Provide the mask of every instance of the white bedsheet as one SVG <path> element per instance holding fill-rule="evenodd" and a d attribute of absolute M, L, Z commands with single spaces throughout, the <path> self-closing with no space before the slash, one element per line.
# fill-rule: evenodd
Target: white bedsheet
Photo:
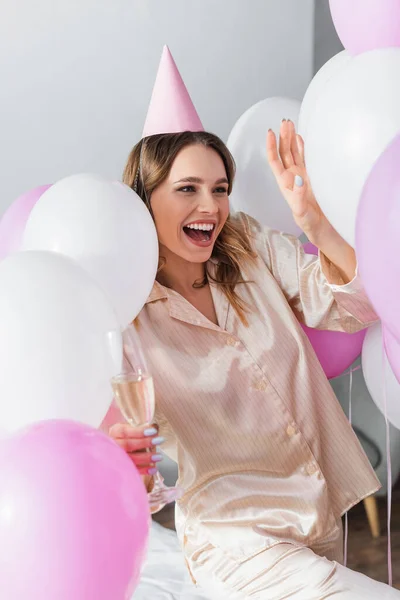
<path fill-rule="evenodd" d="M 148 557 L 142 575 L 141 581 L 131 600 L 211 600 L 208 596 L 204 595 L 193 583 L 187 571 L 182 553 L 175 532 L 166 529 L 153 521 L 151 530 Z"/>

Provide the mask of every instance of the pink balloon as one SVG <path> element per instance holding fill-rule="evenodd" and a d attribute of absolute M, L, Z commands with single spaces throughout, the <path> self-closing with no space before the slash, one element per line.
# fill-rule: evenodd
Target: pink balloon
<path fill-rule="evenodd" d="M 147 548 L 150 518 L 146 492 L 140 477 L 127 455 L 109 438 L 102 433 L 85 425 L 66 421 L 46 421 L 34 425 L 3 442 L 0 448 L 0 564 L 1 597 L 8 600 L 51 600 L 129 600 L 138 583 Z"/>
<path fill-rule="evenodd" d="M 313 329 L 303 325 L 301 325 L 309 339 L 328 379 L 332 379 L 341 375 L 351 366 L 361 353 L 366 331 L 362 331 L 354 334 Z M 318 250 L 311 242 L 303 245 L 304 250 L 308 254 L 318 255 Z"/>
<path fill-rule="evenodd" d="M 363 190 L 358 209 L 356 225 L 356 247 L 360 273 L 367 293 L 377 313 L 385 325 L 398 340 L 400 340 L 400 180 L 400 134 L 395 139 L 383 153 L 373 168 Z"/>
<path fill-rule="evenodd" d="M 360 355 L 366 331 L 362 331 L 354 334 L 313 329 L 303 325 L 301 326 L 307 335 L 328 379 L 332 379 L 341 375 L 347 370 Z"/>
<path fill-rule="evenodd" d="M 330 0 L 330 6 L 333 20 L 338 34 L 344 46 L 351 54 L 355 55 L 372 50 L 400 46 L 400 0 Z"/>
<path fill-rule="evenodd" d="M 16 199 L 4 214 L 0 222 L 0 261 L 8 255 L 19 250 L 27 221 L 34 206 L 45 191 L 51 187 L 51 185 L 43 185 L 27 192 Z"/>
<path fill-rule="evenodd" d="M 303 245 L 303 247 L 304 251 L 308 254 L 314 255 L 318 255 L 318 248 L 310 242 L 308 242 Z"/>
<path fill-rule="evenodd" d="M 383 332 L 385 348 L 387 357 L 394 374 L 400 384 L 400 344 L 394 336 L 390 332 L 390 331 L 383 327 Z M 400 396 L 397 401 L 400 403 Z"/>

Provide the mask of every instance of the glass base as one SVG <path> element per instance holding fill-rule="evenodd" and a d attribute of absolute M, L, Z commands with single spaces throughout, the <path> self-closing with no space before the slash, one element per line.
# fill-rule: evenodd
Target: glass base
<path fill-rule="evenodd" d="M 163 484 L 156 484 L 152 491 L 147 495 L 151 512 L 153 515 L 163 509 L 166 505 L 171 503 L 181 498 L 183 494 L 183 489 L 179 487 L 167 487 Z"/>

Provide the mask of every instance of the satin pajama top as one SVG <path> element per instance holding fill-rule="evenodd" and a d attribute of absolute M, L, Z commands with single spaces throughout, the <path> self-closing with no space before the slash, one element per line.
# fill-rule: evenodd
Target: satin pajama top
<path fill-rule="evenodd" d="M 186 491 L 177 506 L 177 531 L 184 549 L 189 538 L 192 546 L 199 540 L 208 541 L 234 558 L 247 558 L 282 540 L 313 548 L 335 533 L 341 516 L 351 507 L 378 489 L 380 485 L 336 398 L 300 323 L 316 328 L 338 331 L 355 332 L 378 320 L 357 277 L 345 286 L 336 268 L 324 257 L 306 255 L 298 239 L 263 227 L 243 213 L 230 217 L 247 230 L 258 258 L 243 264 L 242 275 L 247 283 L 238 285 L 236 290 L 247 305 L 248 327 L 243 324 L 218 286 L 210 283 L 219 326 L 212 323 L 179 294 L 156 283 L 146 304 L 139 316 L 139 333 L 149 360 L 156 391 L 156 420 L 166 441 L 163 449 L 179 465 L 179 483 Z M 210 259 L 209 269 L 215 269 L 216 259 Z"/>

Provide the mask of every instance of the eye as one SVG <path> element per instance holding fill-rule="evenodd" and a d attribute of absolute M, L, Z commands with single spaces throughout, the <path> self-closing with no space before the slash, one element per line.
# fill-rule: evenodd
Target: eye
<path fill-rule="evenodd" d="M 182 187 L 178 189 L 179 192 L 186 193 L 194 193 L 196 190 L 194 186 L 192 185 L 188 185 L 183 187 Z"/>
<path fill-rule="evenodd" d="M 228 189 L 226 187 L 222 186 L 223 187 L 219 187 L 215 188 L 214 193 L 218 194 L 222 194 L 224 195 L 228 194 Z"/>

